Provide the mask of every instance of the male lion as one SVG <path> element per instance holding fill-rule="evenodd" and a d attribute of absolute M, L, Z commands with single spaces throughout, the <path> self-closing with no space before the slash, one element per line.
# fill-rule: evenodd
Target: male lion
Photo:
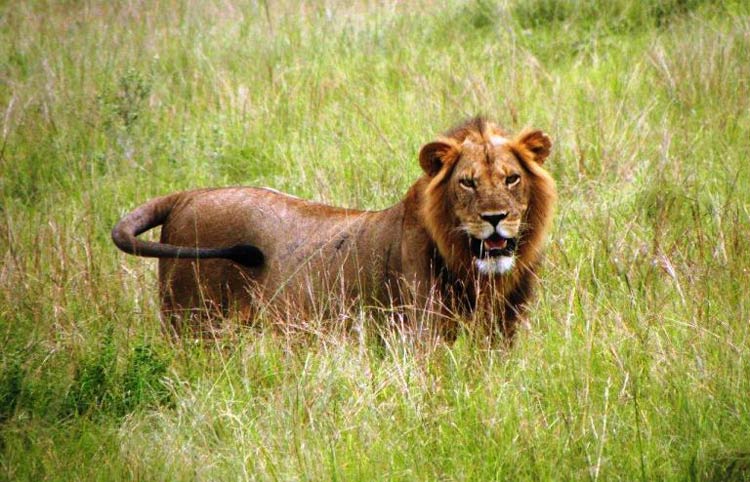
<path fill-rule="evenodd" d="M 485 119 L 475 117 L 422 147 L 418 159 L 424 172 L 399 204 L 378 212 L 338 208 L 307 201 L 266 188 L 237 187 L 186 191 L 151 200 L 124 217 L 111 232 L 115 244 L 126 253 L 159 258 L 159 279 L 162 313 L 177 328 L 185 317 L 235 313 L 247 320 L 268 309 L 303 315 L 333 297 L 432 313 L 436 334 L 448 338 L 455 336 L 452 319 L 489 324 L 510 338 L 532 292 L 545 235 L 549 227 L 556 194 L 553 180 L 541 165 L 550 153 L 551 141 L 541 130 L 526 130 L 513 137 Z M 140 240 L 136 236 L 161 224 L 161 243 Z"/>

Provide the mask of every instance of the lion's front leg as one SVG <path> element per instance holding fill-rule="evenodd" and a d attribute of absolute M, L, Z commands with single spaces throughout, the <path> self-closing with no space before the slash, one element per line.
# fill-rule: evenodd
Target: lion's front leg
<path fill-rule="evenodd" d="M 452 342 L 458 335 L 459 324 L 454 312 L 448 307 L 438 279 L 430 265 L 426 263 L 422 264 L 410 263 L 399 281 L 399 304 L 405 316 L 408 327 L 419 338 L 427 338 Z"/>
<path fill-rule="evenodd" d="M 519 327 L 528 326 L 527 312 L 529 300 L 533 299 L 536 284 L 538 279 L 533 270 L 529 269 L 522 272 L 514 288 L 506 297 L 506 303 L 504 317 L 503 330 L 508 334 L 506 335 L 510 340 Z"/>
<path fill-rule="evenodd" d="M 471 317 L 470 335 L 475 338 L 496 345 L 498 341 L 507 345 L 511 344 L 519 326 L 523 324 L 525 320 L 527 295 L 516 289 L 509 290 L 500 283 L 485 283 L 478 286 L 474 310 Z"/>

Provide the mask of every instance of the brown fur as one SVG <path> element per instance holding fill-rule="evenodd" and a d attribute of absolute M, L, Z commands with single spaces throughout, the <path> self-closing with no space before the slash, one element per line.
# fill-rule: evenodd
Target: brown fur
<path fill-rule="evenodd" d="M 336 208 L 298 199 L 269 189 L 243 187 L 187 191 L 152 200 L 126 216 L 113 230 L 113 239 L 120 248 L 132 254 L 158 257 L 162 313 L 178 328 L 184 319 L 231 313 L 249 319 L 270 311 L 289 318 L 329 309 L 331 300 L 360 301 L 388 306 L 410 306 L 434 312 L 438 334 L 450 338 L 455 332 L 438 320 L 461 318 L 478 323 L 487 323 L 510 337 L 531 295 L 546 233 L 550 224 L 555 197 L 554 182 L 542 166 L 552 144 L 542 132 L 526 130 L 511 139 L 497 126 L 478 117 L 461 125 L 420 149 L 420 163 L 424 172 L 400 203 L 386 210 L 375 212 Z M 517 236 L 516 263 L 509 272 L 482 274 L 471 250 L 468 233 L 484 244 L 483 233 L 495 228 L 481 216 L 501 212 L 504 218 L 498 225 Z M 150 243 L 136 238 L 138 234 L 162 224 L 161 243 Z"/>

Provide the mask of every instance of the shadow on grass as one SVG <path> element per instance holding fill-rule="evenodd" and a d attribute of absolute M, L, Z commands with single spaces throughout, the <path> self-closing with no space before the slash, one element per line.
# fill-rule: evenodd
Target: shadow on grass
<path fill-rule="evenodd" d="M 750 480 L 750 451 L 736 451 L 727 453 L 714 455 L 709 461 L 704 464 L 703 474 L 694 474 L 693 480 L 707 480 L 715 482 L 742 482 Z"/>
<path fill-rule="evenodd" d="M 64 420 L 82 416 L 110 416 L 118 418 L 142 408 L 172 405 L 173 397 L 167 374 L 170 361 L 168 356 L 159 352 L 157 348 L 147 343 L 137 344 L 119 360 L 111 332 L 107 332 L 89 353 L 72 361 L 72 366 L 66 365 L 45 371 L 21 364 L 22 354 L 6 354 L 0 379 L 0 425 L 21 413 L 29 417 L 53 420 Z"/>

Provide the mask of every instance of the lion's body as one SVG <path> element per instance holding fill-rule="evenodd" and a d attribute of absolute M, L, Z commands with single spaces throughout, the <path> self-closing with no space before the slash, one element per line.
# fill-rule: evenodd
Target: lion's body
<path fill-rule="evenodd" d="M 400 204 L 381 212 L 371 212 L 340 209 L 310 202 L 262 188 L 227 188 L 215 190 L 190 191 L 179 194 L 168 220 L 163 224 L 161 242 L 174 245 L 208 247 L 247 244 L 257 247 L 264 255 L 263 266 L 248 267 L 222 259 L 210 259 L 195 261 L 176 259 L 161 259 L 159 269 L 163 306 L 166 312 L 197 308 L 203 309 L 206 304 L 248 314 L 269 303 L 284 309 L 288 307 L 308 308 L 323 296 L 345 283 L 347 297 L 353 298 L 365 293 L 377 293 L 376 300 L 386 303 L 387 289 L 401 269 L 400 234 L 404 208 Z"/>
<path fill-rule="evenodd" d="M 400 203 L 386 210 L 374 212 L 336 208 L 303 200 L 265 188 L 229 188 L 186 191 L 150 201 L 123 219 L 112 233 L 117 245 L 130 253 L 158 257 L 162 313 L 174 323 L 208 314 L 236 314 L 249 320 L 266 310 L 301 315 L 326 308 L 330 300 L 396 307 L 410 305 L 445 316 L 456 315 L 490 319 L 509 335 L 530 296 L 554 199 L 554 183 L 540 166 L 550 148 L 533 159 L 542 134 L 537 131 L 510 142 L 496 126 L 477 119 L 471 123 L 424 147 L 419 158 L 425 172 Z M 145 243 L 134 236 L 157 225 L 162 225 L 161 243 Z M 473 185 L 462 178 L 470 173 Z"/>

